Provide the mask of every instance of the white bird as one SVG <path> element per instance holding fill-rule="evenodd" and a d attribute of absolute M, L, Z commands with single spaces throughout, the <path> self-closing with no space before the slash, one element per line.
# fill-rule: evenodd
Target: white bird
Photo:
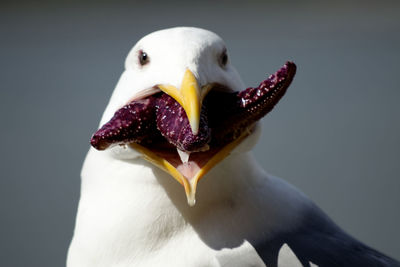
<path fill-rule="evenodd" d="M 157 103 L 157 129 L 171 142 L 166 149 L 157 147 L 158 143 L 145 133 L 133 141 L 122 140 L 123 145 L 109 146 L 107 135 L 118 135 L 129 121 L 114 120 L 113 131 L 101 134 L 95 146 L 102 151 L 91 148 L 88 153 L 82 171 L 81 194 L 73 239 L 69 248 L 67 262 L 67 267 L 186 266 L 294 266 L 314 264 L 321 266 L 400 266 L 397 262 L 358 242 L 340 229 L 302 193 L 284 181 L 263 171 L 250 152 L 260 136 L 260 126 L 258 122 L 242 127 L 239 133 L 217 148 L 207 137 L 203 140 L 206 144 L 187 150 L 185 145 L 194 143 L 179 143 L 179 138 L 169 124 L 161 124 L 166 117 L 175 115 L 176 110 L 167 105 L 162 110 Z M 194 138 L 208 133 L 202 121 L 202 108 L 208 95 L 222 90 L 224 94 L 245 89 L 244 85 L 227 56 L 226 47 L 222 39 L 211 31 L 195 28 L 178 27 L 151 33 L 140 40 L 132 49 L 126 59 L 125 68 L 100 122 L 100 126 L 106 125 L 118 110 L 130 103 L 141 106 L 149 105 L 151 96 L 171 96 L 184 111 Z M 135 117 L 135 132 L 148 131 L 149 115 Z M 224 130 L 211 129 L 211 139 Z M 278 75 L 269 77 L 276 84 L 280 82 Z M 293 76 L 282 78 L 287 87 Z M 213 120 L 214 113 L 209 113 L 209 120 Z M 222 116 L 226 107 L 220 107 Z M 223 121 L 231 124 L 236 120 Z M 249 100 L 258 98 L 254 94 Z M 176 116 L 182 122 L 182 117 Z"/>

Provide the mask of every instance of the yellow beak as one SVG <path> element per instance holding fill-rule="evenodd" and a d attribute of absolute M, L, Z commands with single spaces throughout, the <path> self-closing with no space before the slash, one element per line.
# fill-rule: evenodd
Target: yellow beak
<path fill-rule="evenodd" d="M 197 185 L 200 179 L 222 160 L 229 155 L 231 151 L 247 137 L 251 131 L 247 131 L 238 138 L 223 147 L 215 153 L 211 154 L 207 162 L 191 177 L 187 177 L 180 172 L 175 166 L 161 155 L 154 151 L 146 147 L 136 143 L 130 143 L 130 146 L 143 154 L 143 158 L 168 173 L 173 177 L 184 187 L 189 206 L 195 205 L 195 198 Z M 193 73 L 188 68 L 185 72 L 180 89 L 178 89 L 171 85 L 157 85 L 161 90 L 175 99 L 184 109 L 187 115 L 193 133 L 197 135 L 199 128 L 200 116 L 202 104 L 204 98 L 213 86 L 213 84 L 208 84 L 202 87 L 201 88 Z"/>
<path fill-rule="evenodd" d="M 205 96 L 211 88 L 211 86 L 207 85 L 201 88 L 196 78 L 192 72 L 188 69 L 186 69 L 181 85 L 180 90 L 171 85 L 157 85 L 161 90 L 175 99 L 184 109 L 189 121 L 193 134 L 196 135 L 199 129 L 200 117 L 202 102 Z"/>

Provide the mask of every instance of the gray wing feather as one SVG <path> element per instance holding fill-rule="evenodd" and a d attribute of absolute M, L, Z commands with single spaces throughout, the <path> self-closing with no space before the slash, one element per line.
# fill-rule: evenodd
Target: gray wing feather
<path fill-rule="evenodd" d="M 267 266 L 277 266 L 277 259 L 279 250 L 285 242 L 296 255 L 300 261 L 305 266 L 309 266 L 309 261 L 321 267 L 342 266 L 340 267 L 351 266 L 389 266 L 400 267 L 400 263 L 393 259 L 363 244 L 350 236 L 343 231 L 318 208 L 314 206 L 309 211 L 304 220 L 298 228 L 294 230 L 277 234 L 271 239 L 255 245 L 257 251 Z"/>

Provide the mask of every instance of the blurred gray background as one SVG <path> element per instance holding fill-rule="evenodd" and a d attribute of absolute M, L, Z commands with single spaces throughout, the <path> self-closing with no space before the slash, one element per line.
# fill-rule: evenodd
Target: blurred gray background
<path fill-rule="evenodd" d="M 182 25 L 202 27 L 214 31 L 224 38 L 228 46 L 230 57 L 247 85 L 256 85 L 288 60 L 294 60 L 298 66 L 298 73 L 286 95 L 273 112 L 264 119 L 264 133 L 254 153 L 268 172 L 284 178 L 305 192 L 342 227 L 360 240 L 389 255 L 400 259 L 400 166 L 399 162 L 400 146 L 399 104 L 400 94 L 400 1 L 352 2 L 288 1 L 262 2 L 248 0 L 241 2 L 202 2 L 197 4 L 186 2 L 151 3 L 147 2 L 102 2 L 86 1 L 66 2 L 0 3 L 0 113 L 1 119 L 0 190 L 0 266 L 63 266 L 72 234 L 80 187 L 80 169 L 89 145 L 89 138 L 95 130 L 110 95 L 123 69 L 124 58 L 135 42 L 146 34 L 159 29 Z"/>

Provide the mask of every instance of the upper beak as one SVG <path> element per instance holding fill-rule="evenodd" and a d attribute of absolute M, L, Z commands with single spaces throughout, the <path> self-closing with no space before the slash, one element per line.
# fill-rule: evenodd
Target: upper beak
<path fill-rule="evenodd" d="M 205 96 L 211 88 L 211 85 L 208 85 L 201 87 L 193 73 L 188 69 L 186 69 L 181 85 L 180 89 L 168 84 L 163 84 L 157 85 L 161 90 L 176 100 L 184 109 L 189 121 L 193 134 L 196 135 L 199 129 L 200 117 L 202 102 Z"/>

